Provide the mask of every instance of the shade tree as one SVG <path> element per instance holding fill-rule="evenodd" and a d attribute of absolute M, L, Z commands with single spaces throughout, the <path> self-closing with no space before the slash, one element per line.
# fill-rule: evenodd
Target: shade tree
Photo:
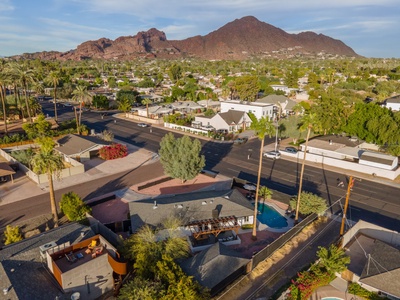
<path fill-rule="evenodd" d="M 201 149 L 201 142 L 197 139 L 193 140 L 189 137 L 185 135 L 180 138 L 175 138 L 172 133 L 169 133 L 163 137 L 160 143 L 159 156 L 160 154 L 160 161 L 163 166 L 165 174 L 174 178 L 181 179 L 182 182 L 193 179 L 198 175 L 205 165 L 205 159 L 204 155 L 200 155 Z"/>

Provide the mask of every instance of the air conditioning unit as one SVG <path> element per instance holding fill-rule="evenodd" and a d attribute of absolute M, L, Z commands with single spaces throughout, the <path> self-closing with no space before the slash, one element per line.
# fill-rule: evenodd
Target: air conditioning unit
<path fill-rule="evenodd" d="M 52 241 L 43 245 L 39 246 L 40 253 L 43 258 L 47 257 L 46 256 L 46 254 L 45 254 L 48 250 L 53 248 L 57 246 L 57 245 L 55 241 Z"/>

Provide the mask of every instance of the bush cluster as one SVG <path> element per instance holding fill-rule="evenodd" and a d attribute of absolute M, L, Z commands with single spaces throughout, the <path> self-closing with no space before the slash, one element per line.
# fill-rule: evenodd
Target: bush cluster
<path fill-rule="evenodd" d="M 114 145 L 106 146 L 102 147 L 99 151 L 99 157 L 105 160 L 109 160 L 126 157 L 128 153 L 127 148 L 125 145 L 117 144 L 112 144 Z"/>

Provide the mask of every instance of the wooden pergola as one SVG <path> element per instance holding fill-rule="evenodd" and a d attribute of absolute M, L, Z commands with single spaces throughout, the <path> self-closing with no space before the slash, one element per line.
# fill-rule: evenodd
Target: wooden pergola
<path fill-rule="evenodd" d="M 193 237 L 197 240 L 201 239 L 206 238 L 211 234 L 212 234 L 216 237 L 222 232 L 233 230 L 237 235 L 240 227 L 235 216 L 229 216 L 227 217 L 223 217 L 189 222 L 186 226 L 190 228 Z"/>

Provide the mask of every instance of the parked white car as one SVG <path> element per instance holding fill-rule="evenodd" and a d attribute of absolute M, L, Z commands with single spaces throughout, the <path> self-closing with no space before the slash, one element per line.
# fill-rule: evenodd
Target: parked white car
<path fill-rule="evenodd" d="M 279 151 L 267 151 L 269 152 L 264 152 L 263 155 L 265 157 L 274 159 L 278 159 L 282 156 L 281 155 Z"/>

